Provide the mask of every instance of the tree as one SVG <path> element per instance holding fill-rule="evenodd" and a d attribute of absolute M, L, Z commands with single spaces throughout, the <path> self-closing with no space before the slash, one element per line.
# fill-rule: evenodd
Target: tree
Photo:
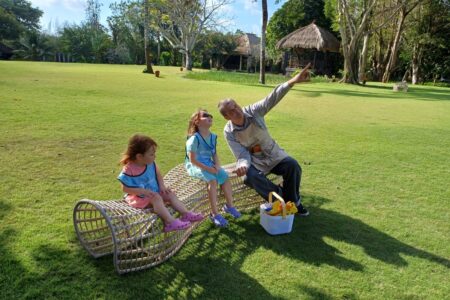
<path fill-rule="evenodd" d="M 98 0 L 87 0 L 85 14 L 86 12 L 86 19 L 88 24 L 94 29 L 99 29 L 101 25 L 99 20 L 100 18 L 101 8 L 102 4 L 99 3 Z"/>
<path fill-rule="evenodd" d="M 187 70 L 192 70 L 193 65 L 192 54 L 200 34 L 207 29 L 213 29 L 219 25 L 218 22 L 219 18 L 218 13 L 220 8 L 230 3 L 230 0 L 154 0 L 152 3 L 153 14 L 155 17 L 153 21 L 154 24 L 162 35 L 174 49 L 177 49 L 185 55 L 185 64 Z"/>
<path fill-rule="evenodd" d="M 283 4 L 281 8 L 274 12 L 269 21 L 267 27 L 266 44 L 268 55 L 274 58 L 281 53 L 275 47 L 277 42 L 283 37 L 301 27 L 306 26 L 313 22 L 318 25 L 328 30 L 331 30 L 330 25 L 330 20 L 325 16 L 324 9 L 325 4 L 323 0 L 289 0 Z"/>
<path fill-rule="evenodd" d="M 145 14 L 144 21 L 144 44 L 145 56 L 146 68 L 144 71 L 144 73 L 154 74 L 151 64 L 151 53 L 148 40 L 149 38 L 149 28 L 150 24 L 149 15 L 149 0 L 143 0 L 144 2 L 144 6 L 143 4 L 144 10 L 144 16 Z"/>
<path fill-rule="evenodd" d="M 389 81 L 392 71 L 395 68 L 398 55 L 398 52 L 401 39 L 401 36 L 403 32 L 405 19 L 410 13 L 419 3 L 422 0 L 415 1 L 401 0 L 397 0 L 397 4 L 400 8 L 400 12 L 398 16 L 396 27 L 395 36 L 390 51 L 390 57 L 383 75 L 382 81 L 385 83 Z"/>
<path fill-rule="evenodd" d="M 115 48 L 122 53 L 126 50 L 128 51 L 128 55 L 121 54 L 122 57 L 130 57 L 132 63 L 139 64 L 145 63 L 144 38 L 144 30 L 143 26 L 144 22 L 142 5 L 142 1 L 120 1 L 122 2 L 110 4 L 110 8 L 113 14 L 107 18 L 108 25 L 112 34 L 112 40 Z M 128 61 L 124 61 L 121 63 L 128 63 Z"/>
<path fill-rule="evenodd" d="M 357 84 L 361 70 L 359 67 L 360 53 L 363 40 L 365 40 L 367 47 L 368 36 L 373 32 L 386 25 L 389 20 L 398 13 L 399 5 L 389 5 L 378 10 L 377 4 L 384 5 L 385 1 L 369 0 L 354 1 L 344 0 L 327 0 L 325 8 L 327 16 L 335 17 L 333 27 L 338 28 L 341 38 L 341 43 L 344 59 L 344 73 L 342 81 L 344 82 Z M 389 16 L 378 26 L 368 26 L 382 14 L 388 12 Z M 337 7 L 337 10 L 330 8 Z"/>
<path fill-rule="evenodd" d="M 34 61 L 45 60 L 45 57 L 52 55 L 51 46 L 49 45 L 48 38 L 46 35 L 35 30 L 27 31 L 19 40 L 18 49 L 14 51 L 14 56 L 17 58 Z"/>
<path fill-rule="evenodd" d="M 409 19 L 405 25 L 405 30 L 402 44 L 399 56 L 400 61 L 406 67 L 403 71 L 409 72 L 411 76 L 411 80 L 412 84 L 418 84 L 419 78 L 423 81 L 450 77 L 450 39 L 447 38 L 450 36 L 450 6 L 445 4 L 444 1 L 428 1 L 419 4 L 417 8 L 412 12 Z"/>
<path fill-rule="evenodd" d="M 349 83 L 358 83 L 358 52 L 360 43 L 365 31 L 366 31 L 373 10 L 376 4 L 376 0 L 365 0 L 353 5 L 344 0 L 338 0 L 338 18 L 340 26 L 340 33 L 342 41 L 342 47 L 344 59 L 344 74 L 343 81 Z"/>
<path fill-rule="evenodd" d="M 25 0 L 0 0 L 0 40 L 7 39 L 13 40 L 18 38 L 23 31 L 30 30 L 39 30 L 39 20 L 43 12 L 37 8 L 33 8 L 30 2 Z"/>
<path fill-rule="evenodd" d="M 267 0 L 261 0 L 262 4 L 262 26 L 261 31 L 260 58 L 260 72 L 259 83 L 264 84 L 265 84 L 265 66 L 266 62 L 265 60 L 266 38 L 266 31 L 268 15 L 267 4 Z"/>
<path fill-rule="evenodd" d="M 236 35 L 229 33 L 224 34 L 224 33 L 217 31 L 207 31 L 200 37 L 197 48 L 195 52 L 200 54 L 200 59 L 202 63 L 202 67 L 209 68 L 217 67 L 217 69 L 221 69 L 224 62 L 227 58 L 237 46 Z"/>
<path fill-rule="evenodd" d="M 91 63 L 99 63 L 108 61 L 108 54 L 112 44 L 110 37 L 109 36 L 101 25 L 99 29 L 92 28 L 90 24 L 86 23 L 79 25 L 66 25 L 61 32 L 61 47 L 64 52 L 69 54 L 77 61 Z"/>

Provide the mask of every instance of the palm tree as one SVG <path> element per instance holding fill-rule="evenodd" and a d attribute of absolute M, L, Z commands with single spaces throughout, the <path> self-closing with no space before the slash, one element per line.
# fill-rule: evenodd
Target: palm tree
<path fill-rule="evenodd" d="M 262 4 L 262 27 L 261 34 L 260 55 L 260 74 L 259 83 L 264 84 L 265 84 L 265 56 L 266 36 L 266 31 L 268 15 L 267 5 L 267 1 L 265 0 L 261 0 Z"/>
<path fill-rule="evenodd" d="M 23 59 L 28 60 L 37 61 L 42 59 L 46 56 L 52 55 L 51 52 L 51 47 L 48 45 L 46 36 L 36 31 L 28 31 L 24 36 L 20 38 L 19 43 L 19 49 L 13 51 L 16 56 Z"/>
<path fill-rule="evenodd" d="M 149 44 L 148 40 L 149 30 L 149 5 L 148 0 L 143 0 L 144 2 L 144 11 L 145 9 L 144 16 L 144 39 L 145 59 L 147 68 L 143 72 L 146 73 L 154 74 L 151 64 L 151 56 Z"/>

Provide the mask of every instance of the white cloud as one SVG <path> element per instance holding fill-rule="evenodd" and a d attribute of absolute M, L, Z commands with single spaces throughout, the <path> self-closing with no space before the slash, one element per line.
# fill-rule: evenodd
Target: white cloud
<path fill-rule="evenodd" d="M 224 14 L 232 14 L 236 11 L 235 10 L 232 4 L 226 4 L 228 5 L 221 6 L 218 10 L 219 13 Z"/>
<path fill-rule="evenodd" d="M 57 0 L 30 0 L 30 1 L 32 4 L 32 6 L 36 6 L 40 8 L 44 8 L 53 6 L 56 2 L 57 4 Z"/>
<path fill-rule="evenodd" d="M 45 10 L 47 8 L 52 8 L 56 9 L 61 6 L 68 10 L 77 11 L 84 10 L 86 6 L 86 0 L 30 0 L 33 6 L 36 6 L 40 8 Z"/>
<path fill-rule="evenodd" d="M 259 4 L 259 1 L 247 0 L 240 0 L 238 4 L 239 5 L 243 7 L 246 11 L 253 15 L 260 15 L 261 13 L 261 8 Z"/>

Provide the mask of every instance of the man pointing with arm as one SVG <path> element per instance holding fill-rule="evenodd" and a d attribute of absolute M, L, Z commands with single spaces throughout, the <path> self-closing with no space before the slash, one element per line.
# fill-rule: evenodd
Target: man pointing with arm
<path fill-rule="evenodd" d="M 235 173 L 239 176 L 245 176 L 244 183 L 255 190 L 260 195 L 267 200 L 270 192 L 274 191 L 282 195 L 286 201 L 292 201 L 296 203 L 299 215 L 304 216 L 310 215 L 308 211 L 301 203 L 300 186 L 302 170 L 297 161 L 286 153 L 271 137 L 265 123 L 264 117 L 287 93 L 296 83 L 309 81 L 309 73 L 310 63 L 300 73 L 286 82 L 278 86 L 263 100 L 242 108 L 232 99 L 228 98 L 219 102 L 218 109 L 227 121 L 224 130 L 224 134 L 229 146 L 237 160 Z M 277 186 L 265 177 L 270 173 L 283 176 L 283 187 Z"/>

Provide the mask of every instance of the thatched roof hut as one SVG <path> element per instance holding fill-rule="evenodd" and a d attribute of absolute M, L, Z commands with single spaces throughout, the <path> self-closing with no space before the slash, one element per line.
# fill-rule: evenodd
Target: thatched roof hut
<path fill-rule="evenodd" d="M 288 68 L 282 67 L 288 74 L 296 68 L 305 66 L 307 63 L 312 62 L 312 69 L 318 74 L 324 74 L 331 75 L 337 72 L 339 65 L 339 54 L 340 44 L 336 37 L 328 31 L 318 26 L 314 22 L 309 25 L 298 29 L 282 38 L 276 45 L 276 49 L 285 49 L 290 51 L 285 52 L 283 66 L 288 65 Z"/>
<path fill-rule="evenodd" d="M 238 46 L 236 48 L 233 52 L 233 54 L 240 55 L 248 56 L 250 55 L 254 55 L 255 49 L 259 49 L 260 42 L 260 38 L 255 35 L 256 34 L 249 33 L 245 33 L 237 38 L 237 42 Z"/>
<path fill-rule="evenodd" d="M 300 28 L 282 38 L 276 45 L 276 49 L 292 49 L 296 48 L 309 49 L 315 49 L 319 51 L 339 52 L 340 44 L 336 37 L 328 31 L 320 27 L 313 23 L 305 27 Z"/>
<path fill-rule="evenodd" d="M 241 70 L 245 69 L 249 72 L 253 70 L 256 62 L 255 58 L 259 55 L 260 43 L 260 38 L 254 34 L 250 33 L 245 33 L 240 36 L 236 39 L 237 47 L 233 51 L 231 55 L 227 57 L 223 65 L 224 68 L 230 70 Z"/>

